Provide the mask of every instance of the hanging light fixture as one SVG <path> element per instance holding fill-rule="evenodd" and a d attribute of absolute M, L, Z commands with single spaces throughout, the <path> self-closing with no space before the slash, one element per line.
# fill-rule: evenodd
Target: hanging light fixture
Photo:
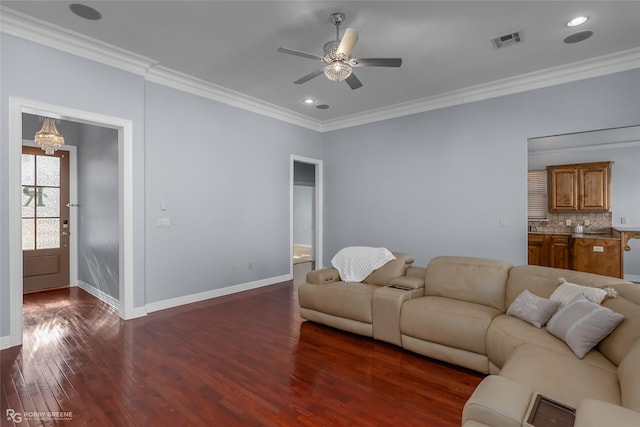
<path fill-rule="evenodd" d="M 338 60 L 324 67 L 324 75 L 331 80 L 335 81 L 339 81 L 343 80 L 347 78 L 351 75 L 352 71 L 352 67 L 345 62 Z"/>
<path fill-rule="evenodd" d="M 54 119 L 46 117 L 45 116 L 42 128 L 35 134 L 34 139 L 37 144 L 44 150 L 46 155 L 51 155 L 64 144 L 64 137 L 59 132 L 56 127 Z"/>

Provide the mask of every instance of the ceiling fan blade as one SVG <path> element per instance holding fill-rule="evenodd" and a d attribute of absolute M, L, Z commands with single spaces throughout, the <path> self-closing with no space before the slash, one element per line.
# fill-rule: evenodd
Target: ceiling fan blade
<path fill-rule="evenodd" d="M 351 73 L 345 80 L 352 90 L 358 89 L 358 88 L 362 87 L 362 84 L 360 80 L 356 77 L 354 73 Z"/>
<path fill-rule="evenodd" d="M 279 52 L 293 55 L 310 59 L 318 60 L 322 61 L 323 59 L 322 57 L 312 54 L 287 48 L 283 47 L 281 47 L 276 50 Z"/>
<path fill-rule="evenodd" d="M 344 33 L 336 52 L 337 56 L 343 56 L 344 58 L 348 58 L 350 54 L 352 49 L 358 40 L 359 36 L 358 31 L 352 28 L 347 28 Z"/>
<path fill-rule="evenodd" d="M 355 67 L 369 66 L 386 67 L 400 67 L 402 63 L 402 58 L 359 58 L 357 59 L 353 59 L 350 63 Z"/>
<path fill-rule="evenodd" d="M 294 84 L 302 84 L 324 73 L 324 68 L 319 68 L 321 69 L 316 70 L 313 72 L 295 81 L 294 80 Z"/>

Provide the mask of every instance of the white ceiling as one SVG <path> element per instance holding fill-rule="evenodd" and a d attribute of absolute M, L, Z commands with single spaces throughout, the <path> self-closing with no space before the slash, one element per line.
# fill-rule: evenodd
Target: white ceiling
<path fill-rule="evenodd" d="M 158 64 L 321 122 L 387 109 L 402 104 L 431 99 L 463 89 L 576 63 L 632 49 L 634 55 L 640 56 L 640 1 L 350 1 L 342 2 L 318 1 L 84 1 L 102 13 L 102 20 L 92 21 L 78 17 L 69 10 L 70 1 L 2 1 L 3 6 L 153 59 Z M 355 57 L 402 57 L 402 68 L 358 68 L 354 70 L 364 86 L 352 91 L 345 82 L 331 82 L 322 75 L 302 85 L 293 85 L 293 81 L 320 67 L 320 62 L 275 52 L 281 46 L 321 55 L 324 43 L 335 38 L 335 29 L 328 16 L 337 10 L 346 14 L 344 26 L 358 29 L 361 37 L 351 54 Z M 520 30 L 525 42 L 495 50 L 489 39 Z M 563 39 L 570 34 L 585 29 L 595 32 L 591 38 L 577 44 L 564 44 Z M 575 15 L 585 15 L 591 18 L 584 26 L 571 29 L 565 23 Z M 301 103 L 306 96 L 331 107 L 325 111 Z"/>

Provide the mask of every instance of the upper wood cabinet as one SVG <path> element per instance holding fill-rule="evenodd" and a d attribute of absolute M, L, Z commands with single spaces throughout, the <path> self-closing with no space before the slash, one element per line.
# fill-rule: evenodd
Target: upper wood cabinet
<path fill-rule="evenodd" d="M 549 212 L 556 212 L 583 211 L 590 212 L 609 212 L 611 208 L 610 204 L 611 184 L 611 168 L 613 161 L 547 166 L 548 178 L 548 190 Z"/>

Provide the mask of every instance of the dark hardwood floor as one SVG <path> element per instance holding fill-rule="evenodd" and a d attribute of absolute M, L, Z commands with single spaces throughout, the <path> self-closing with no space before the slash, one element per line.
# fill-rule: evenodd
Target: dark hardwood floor
<path fill-rule="evenodd" d="M 26 295 L 24 301 L 24 345 L 1 351 L 1 425 L 192 426 L 459 426 L 462 407 L 483 376 L 463 369 L 430 360 L 397 347 L 300 320 L 295 289 L 289 282 L 150 314 L 146 317 L 124 322 L 104 304 L 80 289 L 74 288 Z M 15 424 L 7 412 L 14 415 Z"/>

